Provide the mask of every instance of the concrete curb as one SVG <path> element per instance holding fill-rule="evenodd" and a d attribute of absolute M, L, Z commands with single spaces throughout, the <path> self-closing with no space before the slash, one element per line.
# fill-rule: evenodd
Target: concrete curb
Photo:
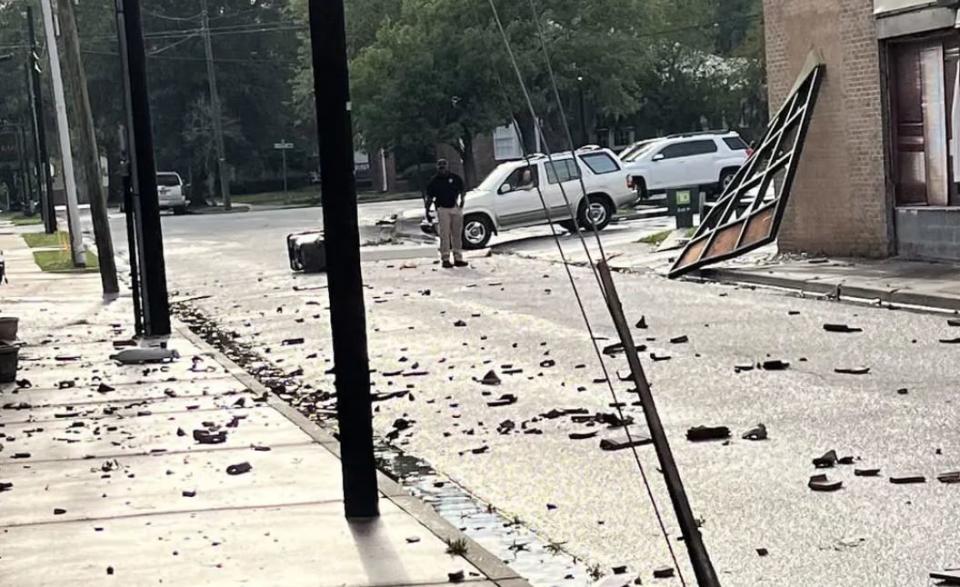
<path fill-rule="evenodd" d="M 489 579 L 501 587 L 530 587 L 529 583 L 498 558 L 481 546 L 443 518 L 430 506 L 406 492 L 400 484 L 378 471 L 378 488 L 385 498 L 415 519 L 427 529 L 442 540 L 450 541 L 460 539 L 466 541 L 467 549 L 463 557 Z M 336 457 L 340 458 L 339 441 L 327 430 L 311 421 L 295 409 L 287 404 L 238 365 L 189 329 L 185 324 L 174 318 L 174 330 L 224 367 L 230 375 L 253 392 L 267 395 L 268 404 L 297 426 Z"/>
<path fill-rule="evenodd" d="M 834 295 L 837 291 L 839 285 L 809 280 L 796 279 L 772 275 L 762 275 L 740 270 L 719 268 L 721 269 L 705 269 L 692 273 L 692 276 L 708 281 L 738 283 L 790 289 L 823 295 Z M 846 284 L 841 282 L 839 286 L 842 297 L 868 299 L 878 299 L 884 303 L 926 307 L 935 309 L 951 311 L 960 311 L 960 298 L 950 296 L 921 293 L 896 288 L 892 289 L 872 288 Z"/>

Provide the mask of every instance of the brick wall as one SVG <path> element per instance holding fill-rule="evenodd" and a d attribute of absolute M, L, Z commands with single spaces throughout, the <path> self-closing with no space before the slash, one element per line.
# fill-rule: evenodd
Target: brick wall
<path fill-rule="evenodd" d="M 780 250 L 844 256 L 885 257 L 893 253 L 892 195 L 886 177 L 880 55 L 873 13 L 873 0 L 764 0 L 768 84 L 772 111 L 780 108 L 810 50 L 818 49 L 826 61 L 826 72 L 779 238 Z"/>

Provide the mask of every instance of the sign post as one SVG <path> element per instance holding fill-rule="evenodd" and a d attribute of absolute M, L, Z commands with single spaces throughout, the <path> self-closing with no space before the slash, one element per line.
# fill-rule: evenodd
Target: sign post
<path fill-rule="evenodd" d="M 286 152 L 293 149 L 294 145 L 283 140 L 280 142 L 274 144 L 274 149 L 281 151 L 282 161 L 283 189 L 286 202 L 288 199 L 287 163 Z"/>
<path fill-rule="evenodd" d="M 691 187 L 672 189 L 667 190 L 667 200 L 670 213 L 676 218 L 676 226 L 678 229 L 694 227 L 694 199 L 699 200 L 700 194 L 700 190 L 699 186 L 693 186 Z"/>

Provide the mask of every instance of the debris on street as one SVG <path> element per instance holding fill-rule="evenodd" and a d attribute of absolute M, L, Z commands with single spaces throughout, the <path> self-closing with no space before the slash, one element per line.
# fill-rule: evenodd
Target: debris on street
<path fill-rule="evenodd" d="M 826 474 L 818 474 L 810 477 L 808 484 L 809 488 L 814 491 L 827 492 L 838 491 L 843 485 L 842 481 L 833 481 L 829 480 Z"/>
<path fill-rule="evenodd" d="M 712 427 L 706 426 L 699 426 L 688 429 L 686 435 L 688 440 L 694 442 L 711 441 L 728 439 L 731 434 L 730 428 L 723 426 Z"/>

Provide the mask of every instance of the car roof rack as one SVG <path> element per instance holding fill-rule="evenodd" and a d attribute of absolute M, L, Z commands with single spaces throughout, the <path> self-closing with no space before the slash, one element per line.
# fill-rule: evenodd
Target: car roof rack
<path fill-rule="evenodd" d="M 585 152 L 601 150 L 604 148 L 600 145 L 594 144 L 589 144 L 579 147 L 575 152 Z"/>
<path fill-rule="evenodd" d="M 703 131 L 682 133 L 672 134 L 663 138 L 673 139 L 674 138 L 683 138 L 700 136 L 709 135 L 723 135 L 730 134 L 734 131 L 727 129 L 722 130 L 707 130 Z"/>

